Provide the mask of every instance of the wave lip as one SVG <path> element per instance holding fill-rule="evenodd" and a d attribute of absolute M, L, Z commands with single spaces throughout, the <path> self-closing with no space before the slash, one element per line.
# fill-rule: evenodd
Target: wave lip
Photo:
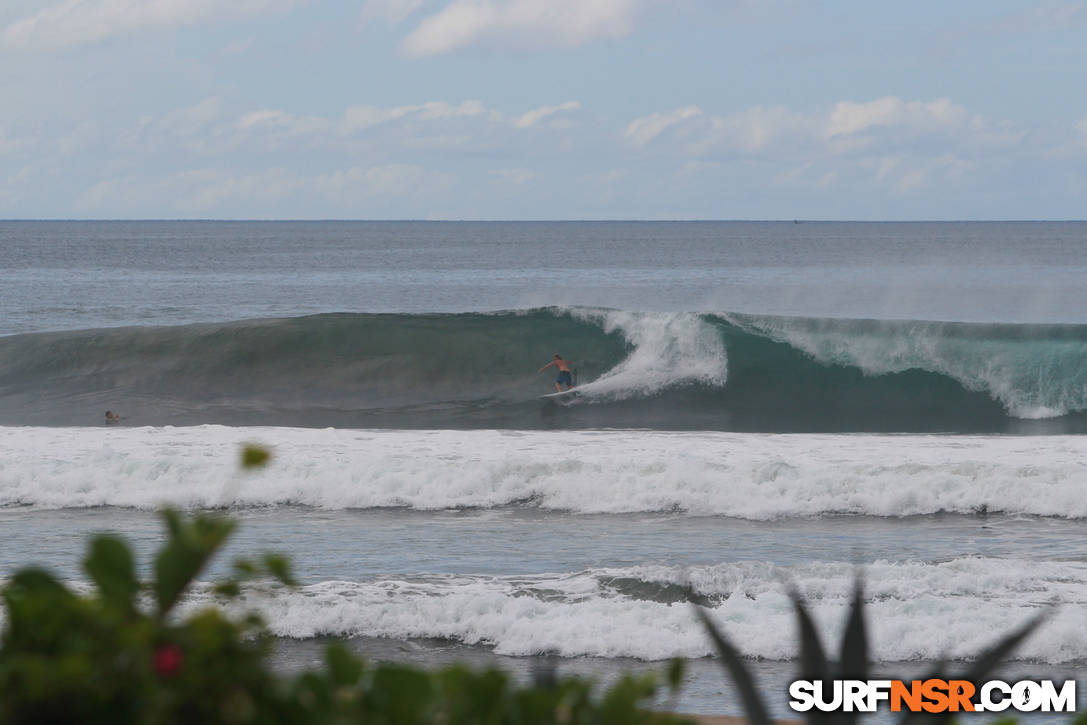
<path fill-rule="evenodd" d="M 117 506 L 150 509 L 166 504 L 190 508 L 301 505 L 332 509 L 399 507 L 422 510 L 519 506 L 586 514 L 666 511 L 698 516 L 713 515 L 757 520 L 835 514 L 900 517 L 920 514 L 996 512 L 1075 519 L 1087 518 L 1087 436 L 1020 437 L 731 434 L 642 431 L 415 431 L 199 427 L 187 428 L 0 428 L 0 506 L 71 507 Z M 268 469 L 255 476 L 234 473 L 238 445 L 254 440 L 273 446 L 276 456 Z"/>
<path fill-rule="evenodd" d="M 692 313 L 638 313 L 613 310 L 572 309 L 567 312 L 573 318 L 596 323 L 608 334 L 620 333 L 631 348 L 623 360 L 596 379 L 579 386 L 579 390 L 591 400 L 621 400 L 633 397 L 649 397 L 671 387 L 695 384 L 712 387 L 723 387 L 727 379 L 727 353 L 719 331 L 708 318 Z"/>
<path fill-rule="evenodd" d="M 528 576 L 431 575 L 361 582 L 324 580 L 292 592 L 243 600 L 242 606 L 260 608 L 279 637 L 353 636 L 444 639 L 493 648 L 497 654 L 520 656 L 548 654 L 653 660 L 711 655 L 711 646 L 688 606 L 672 596 L 645 596 L 645 592 L 663 592 L 690 584 L 745 656 L 787 661 L 797 657 L 794 613 L 784 583 L 792 582 L 807 600 L 818 626 L 833 641 L 840 636 L 851 598 L 855 567 L 847 563 L 811 563 L 798 567 L 783 567 L 764 562 L 740 562 L 687 568 L 653 565 Z M 941 563 L 877 561 L 865 567 L 867 608 L 873 657 L 886 662 L 971 657 L 990 644 L 996 634 L 1017 627 L 1044 606 L 1055 606 L 1053 617 L 1015 653 L 1017 658 L 1055 664 L 1087 661 L 1087 629 L 1084 616 L 1087 565 L 1082 562 L 1043 562 L 1019 559 L 965 557 Z"/>

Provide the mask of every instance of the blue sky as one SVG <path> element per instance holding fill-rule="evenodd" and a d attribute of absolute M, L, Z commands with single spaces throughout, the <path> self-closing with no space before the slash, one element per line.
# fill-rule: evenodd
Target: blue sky
<path fill-rule="evenodd" d="M 1087 2 L 819 2 L 799 0 L 215 0 L 4 0 L 0 16 L 0 218 L 831 219 L 1084 219 L 1087 212 Z"/>

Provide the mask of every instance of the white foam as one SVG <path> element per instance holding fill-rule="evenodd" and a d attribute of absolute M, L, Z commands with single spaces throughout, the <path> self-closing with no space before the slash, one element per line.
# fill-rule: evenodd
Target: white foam
<path fill-rule="evenodd" d="M 598 324 L 608 333 L 619 332 L 633 348 L 624 360 L 595 380 L 578 387 L 583 394 L 614 400 L 651 395 L 667 388 L 698 383 L 723 387 L 727 377 L 727 356 L 720 332 L 702 316 L 692 313 L 652 313 L 576 308 L 565 311 L 573 317 Z"/>
<path fill-rule="evenodd" d="M 547 654 L 654 660 L 711 655 L 713 650 L 689 603 L 652 596 L 654 585 L 687 586 L 709 601 L 708 614 L 745 656 L 784 661 L 798 657 L 795 614 L 786 587 L 794 586 L 806 601 L 827 650 L 834 654 L 842 634 L 857 571 L 865 579 L 866 619 L 872 660 L 888 662 L 971 658 L 1042 611 L 1048 614 L 1042 625 L 1008 658 L 1054 664 L 1087 662 L 1087 563 L 1080 561 L 1043 561 L 1012 558 L 963 557 L 940 563 L 877 560 L 860 569 L 842 562 L 815 562 L 793 567 L 748 561 L 685 568 L 661 565 L 593 569 L 572 573 L 523 576 L 425 575 L 364 581 L 324 581 L 292 590 L 252 590 L 225 608 L 235 616 L 254 610 L 261 612 L 274 635 L 292 638 L 338 637 L 437 638 L 493 648 L 496 653 L 513 656 Z M 181 603 L 181 614 L 218 604 L 204 587 Z M 84 595 L 93 589 L 84 582 L 68 582 Z"/>
<path fill-rule="evenodd" d="M 582 513 L 669 511 L 759 519 L 839 513 L 898 516 L 941 512 L 1002 512 L 1073 518 L 1087 518 L 1087 437 L 792 435 L 634 431 L 426 431 L 200 427 L 185 428 L 58 428 L 0 427 L 0 506 L 74 507 L 105 506 L 152 508 L 168 503 L 180 507 L 305 505 L 328 508 L 408 507 L 418 509 L 520 505 Z M 275 457 L 266 470 L 254 473 L 238 472 L 238 447 L 249 440 L 273 446 Z"/>
<path fill-rule="evenodd" d="M 699 657 L 711 654 L 711 647 L 689 604 L 667 603 L 615 587 L 615 578 L 667 584 L 692 584 L 696 593 L 717 598 L 709 612 L 746 656 L 783 660 L 796 658 L 795 616 L 784 583 L 793 582 L 806 598 L 828 649 L 835 651 L 848 610 L 856 568 L 846 563 L 816 563 L 793 569 L 758 561 L 686 568 L 647 566 L 526 577 L 432 576 L 364 582 L 328 581 L 273 596 L 249 597 L 241 605 L 261 609 L 276 635 L 303 639 L 327 635 L 403 638 L 442 638 L 489 647 L 506 656 L 554 653 L 563 656 L 632 657 L 653 660 L 676 656 Z M 937 564 L 878 561 L 864 568 L 872 658 L 887 662 L 970 657 L 1051 604 L 1051 617 L 1018 651 L 1015 657 L 1060 664 L 1087 659 L 1087 564 L 1080 562 L 1044 562 L 1015 559 L 963 558 Z"/>

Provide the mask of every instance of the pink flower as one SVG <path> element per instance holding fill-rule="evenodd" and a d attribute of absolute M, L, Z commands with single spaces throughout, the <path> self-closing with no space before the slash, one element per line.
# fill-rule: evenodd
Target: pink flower
<path fill-rule="evenodd" d="M 171 677 L 177 673 L 183 664 L 184 658 L 182 651 L 177 645 L 171 644 L 166 644 L 159 647 L 155 652 L 152 660 L 153 668 L 160 677 L 167 678 Z"/>

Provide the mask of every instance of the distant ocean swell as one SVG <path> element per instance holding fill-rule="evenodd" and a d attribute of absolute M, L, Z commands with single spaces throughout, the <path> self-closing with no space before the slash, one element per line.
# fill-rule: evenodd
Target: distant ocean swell
<path fill-rule="evenodd" d="M 181 428 L 54 428 L 0 427 L 0 507 L 76 508 L 110 506 L 152 509 L 167 503 L 185 508 L 299 506 L 333 509 L 403 508 L 421 510 L 518 507 L 585 514 L 656 512 L 695 516 L 716 515 L 758 520 L 843 514 L 895 517 L 941 513 L 1004 513 L 1075 519 L 1087 519 L 1087 436 L 955 436 L 697 433 L 641 431 L 579 431 L 345 430 L 200 426 Z M 272 464 L 256 476 L 237 472 L 236 458 L 241 442 L 259 441 L 273 448 Z"/>
<path fill-rule="evenodd" d="M 490 314 L 344 314 L 170 327 L 116 328 L 0 337 L 0 425 L 84 425 L 98 423 L 105 408 L 118 409 L 133 425 L 202 424 L 420 428 L 579 428 L 628 427 L 783 432 L 1087 432 L 1087 325 L 1030 325 L 788 318 L 732 314 L 640 313 L 588 308 L 551 308 Z M 535 373 L 557 351 L 574 362 L 583 394 L 572 404 L 545 403 L 536 397 L 551 390 L 553 375 Z"/>

